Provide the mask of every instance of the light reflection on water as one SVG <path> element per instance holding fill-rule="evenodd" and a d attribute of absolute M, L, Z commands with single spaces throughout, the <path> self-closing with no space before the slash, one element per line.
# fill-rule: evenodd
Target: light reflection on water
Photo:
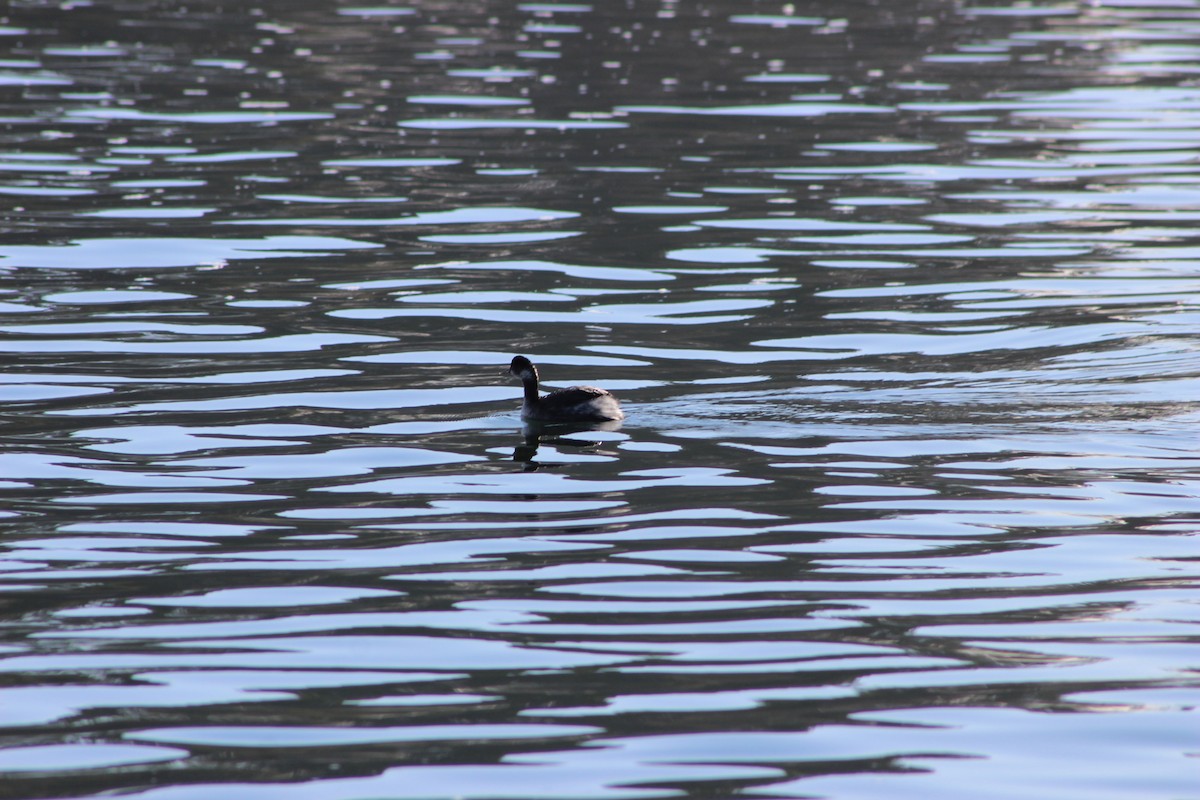
<path fill-rule="evenodd" d="M 663 796 L 1177 798 L 1195 790 L 1187 764 L 1195 706 L 1197 466 L 1195 326 L 1198 288 L 1195 5 L 1068 6 L 747 9 L 737 4 L 635 11 L 574 3 L 440 9 L 266 3 L 259 10 L 149 10 L 133 25 L 112 8 L 20 6 L 2 26 L 0 193 L 9 200 L 0 260 L 3 428 L 0 584 L 9 634 L 0 644 L 0 770 L 15 796 L 296 797 L 642 798 Z M 532 355 L 549 387 L 598 382 L 622 396 L 627 421 L 589 429 L 523 427 L 515 388 L 497 375 L 515 351 Z"/>

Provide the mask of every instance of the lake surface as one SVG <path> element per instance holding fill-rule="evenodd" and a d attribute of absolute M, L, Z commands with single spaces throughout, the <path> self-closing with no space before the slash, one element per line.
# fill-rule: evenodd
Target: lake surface
<path fill-rule="evenodd" d="M 0 352 L 0 614 L 0 768 L 6 797 L 281 800 L 718 798 L 1172 800 L 1200 796 L 1196 705 L 1200 704 L 1200 406 L 1200 4 L 1191 0 L 1099 0 L 1089 3 L 418 3 L 409 7 L 284 0 L 247 4 L 97 3 L 13 3 L 0 21 Z M 536 360 L 548 388 L 599 383 L 622 397 L 628 420 L 594 429 L 523 429 L 516 386 L 499 375 L 515 352 Z"/>

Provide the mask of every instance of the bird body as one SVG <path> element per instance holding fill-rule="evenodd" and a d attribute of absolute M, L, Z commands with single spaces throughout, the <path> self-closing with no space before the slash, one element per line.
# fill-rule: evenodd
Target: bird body
<path fill-rule="evenodd" d="M 538 391 L 539 375 L 536 367 L 525 356 L 515 356 L 506 372 L 521 380 L 525 389 L 521 413 L 522 419 L 545 422 L 616 421 L 625 418 L 618 401 L 609 391 L 593 386 L 574 386 L 542 395 Z"/>

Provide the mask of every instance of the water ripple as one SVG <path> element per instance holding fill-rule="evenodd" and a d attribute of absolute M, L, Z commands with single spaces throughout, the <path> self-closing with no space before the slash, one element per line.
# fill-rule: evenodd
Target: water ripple
<path fill-rule="evenodd" d="M 652 16 L 613 5 L 529 1 L 506 9 L 287 5 L 160 10 L 14 4 L 0 33 L 6 232 L 0 255 L 3 510 L 0 770 L 13 797 L 261 798 L 714 796 L 1176 798 L 1189 794 L 1200 457 L 1195 446 L 1200 265 L 1195 14 L 1190 4 L 968 6 L 930 11 L 901 5 L 661 8 Z M 519 418 L 520 387 L 498 375 L 518 352 L 538 362 L 544 389 L 595 383 L 618 393 L 628 418 L 615 425 L 530 425 Z"/>

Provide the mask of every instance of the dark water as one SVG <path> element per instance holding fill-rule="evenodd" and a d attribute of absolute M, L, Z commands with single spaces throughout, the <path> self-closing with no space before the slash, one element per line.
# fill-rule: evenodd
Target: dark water
<path fill-rule="evenodd" d="M 973 6 L 946 2 L 420 3 L 407 7 L 269 0 L 255 4 L 97 2 L 15 2 L 0 22 L 0 352 L 2 534 L 0 708 L 3 796 L 211 799 L 787 797 L 1179 800 L 1197 796 L 1197 531 L 1200 527 L 1200 3 L 1175 0 Z M 533 356 L 550 386 L 598 382 L 622 396 L 629 419 L 612 430 L 522 431 L 514 387 L 497 374 L 516 351 Z"/>

